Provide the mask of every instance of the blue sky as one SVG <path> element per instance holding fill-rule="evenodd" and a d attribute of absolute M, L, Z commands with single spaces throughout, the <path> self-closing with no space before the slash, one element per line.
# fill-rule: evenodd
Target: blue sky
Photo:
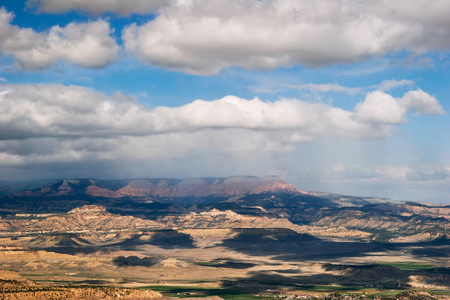
<path fill-rule="evenodd" d="M 191 1 L 47 0 L 2 0 L 0 14 L 0 179 L 94 177 L 99 178 L 223 176 L 242 175 L 278 175 L 299 189 L 356 195 L 388 197 L 393 199 L 448 203 L 450 195 L 449 95 L 450 1 L 381 1 L 195 0 Z"/>

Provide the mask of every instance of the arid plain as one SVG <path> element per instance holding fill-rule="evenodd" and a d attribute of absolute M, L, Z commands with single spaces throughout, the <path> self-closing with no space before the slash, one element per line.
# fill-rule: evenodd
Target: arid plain
<path fill-rule="evenodd" d="M 188 186 L 175 182 L 168 184 L 164 190 L 169 196 L 158 198 L 144 194 L 143 181 L 124 183 L 129 193 L 106 197 L 98 196 L 100 184 L 91 182 L 86 186 L 80 181 L 58 182 L 40 189 L 2 198 L 3 215 L 0 221 L 0 263 L 3 270 L 3 279 L 49 287 L 91 287 L 132 288 L 142 291 L 159 290 L 163 295 L 177 297 L 218 295 L 226 299 L 255 299 L 282 295 L 322 295 L 339 292 L 357 297 L 382 294 L 387 291 L 420 290 L 442 298 L 448 296 L 449 278 L 448 207 L 415 203 L 399 203 L 385 199 L 366 199 L 333 195 L 315 195 L 294 189 L 277 178 L 252 178 L 240 181 L 221 179 L 190 182 Z M 35 211 L 37 204 L 40 208 L 40 213 L 30 213 L 26 208 Z M 212 189 L 216 191 L 214 195 L 204 195 Z M 156 292 L 152 297 L 161 297 Z M 94 190 L 96 195 L 88 195 Z M 57 202 L 59 206 L 48 204 Z"/>

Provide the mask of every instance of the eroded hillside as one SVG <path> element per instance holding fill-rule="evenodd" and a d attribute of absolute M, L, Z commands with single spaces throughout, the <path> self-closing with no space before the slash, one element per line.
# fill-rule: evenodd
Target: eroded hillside
<path fill-rule="evenodd" d="M 0 262 L 5 271 L 26 274 L 25 280 L 42 280 L 49 283 L 62 282 L 74 285 L 89 285 L 86 290 L 50 288 L 52 295 L 77 296 L 109 297 L 109 292 L 118 294 L 116 289 L 95 290 L 93 286 L 131 288 L 150 286 L 163 289 L 167 286 L 187 285 L 196 290 L 197 295 L 214 295 L 203 290 L 245 292 L 258 293 L 262 290 L 302 290 L 311 285 L 348 286 L 355 290 L 385 288 L 448 290 L 450 280 L 448 263 L 450 206 L 408 202 L 398 202 L 387 199 L 356 197 L 300 191 L 276 177 L 259 177 L 206 178 L 181 180 L 169 179 L 149 179 L 105 181 L 90 179 L 81 179 L 57 181 L 34 190 L 29 190 L 0 198 Z M 38 295 L 43 288 L 26 285 L 26 289 Z M 23 283 L 8 282 L 20 290 Z"/>

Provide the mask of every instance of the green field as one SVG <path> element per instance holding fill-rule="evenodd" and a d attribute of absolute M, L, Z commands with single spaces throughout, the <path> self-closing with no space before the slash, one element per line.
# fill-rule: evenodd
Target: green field
<path fill-rule="evenodd" d="M 248 300 L 257 299 L 261 299 L 263 298 L 244 292 L 246 291 L 231 289 L 215 289 L 201 288 L 181 286 L 145 286 L 140 289 L 149 289 L 160 292 L 165 296 L 174 297 L 184 298 L 189 297 L 196 297 L 219 296 L 226 300 L 230 299 L 237 300 L 243 300 L 250 299 Z"/>
<path fill-rule="evenodd" d="M 263 296 L 258 296 L 242 289 L 214 289 L 179 286 L 146 286 L 142 288 L 155 290 L 161 292 L 164 296 L 184 298 L 187 297 L 196 297 L 219 296 L 226 300 L 231 299 L 237 300 L 256 299 L 263 299 L 270 298 L 279 293 L 274 290 L 272 294 L 265 292 Z M 296 286 L 288 285 L 282 290 L 299 291 L 307 293 L 350 293 L 361 292 L 367 288 L 361 287 L 328 286 L 324 285 L 314 285 Z"/>
<path fill-rule="evenodd" d="M 396 267 L 402 270 L 418 270 L 431 269 L 437 266 L 433 265 L 434 264 L 426 264 L 414 262 L 393 262 L 391 263 L 384 263 L 380 265 L 386 265 Z"/>

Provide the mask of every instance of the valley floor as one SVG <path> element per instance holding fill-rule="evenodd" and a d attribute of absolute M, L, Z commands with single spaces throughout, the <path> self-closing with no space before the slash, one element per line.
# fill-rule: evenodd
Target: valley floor
<path fill-rule="evenodd" d="M 384 244 L 320 239 L 281 229 L 188 229 L 182 230 L 133 232 L 104 235 L 96 234 L 26 235 L 0 238 L 0 266 L 4 271 L 0 277 L 2 281 L 13 280 L 23 283 L 61 289 L 73 286 L 124 288 L 143 290 L 156 290 L 167 296 L 178 297 L 218 295 L 224 299 L 263 299 L 277 296 L 289 299 L 305 299 L 308 295 L 325 297 L 337 293 L 347 295 L 347 299 L 380 295 L 389 291 L 394 294 L 407 290 L 421 290 L 430 292 L 434 297 L 447 298 L 450 294 L 450 278 L 447 242 L 437 242 L 406 244 Z M 19 299 L 6 297 L 3 291 L 0 299 Z"/>

